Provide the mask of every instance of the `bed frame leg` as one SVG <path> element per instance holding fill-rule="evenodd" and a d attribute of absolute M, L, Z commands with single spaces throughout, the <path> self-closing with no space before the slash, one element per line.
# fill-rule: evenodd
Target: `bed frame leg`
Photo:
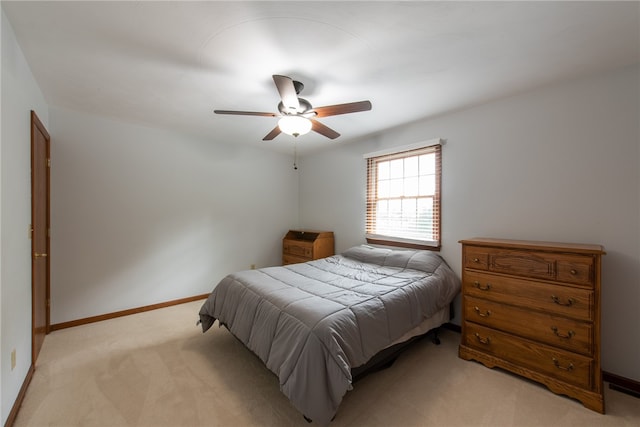
<path fill-rule="evenodd" d="M 441 342 L 438 335 L 439 331 L 437 328 L 434 332 L 434 337 L 433 335 L 432 342 L 436 345 L 440 345 L 441 343 Z"/>
<path fill-rule="evenodd" d="M 312 423 L 312 420 L 305 415 L 303 413 L 303 416 L 306 422 L 308 423 Z M 330 420 L 333 421 L 335 420 L 335 414 L 334 417 Z"/>

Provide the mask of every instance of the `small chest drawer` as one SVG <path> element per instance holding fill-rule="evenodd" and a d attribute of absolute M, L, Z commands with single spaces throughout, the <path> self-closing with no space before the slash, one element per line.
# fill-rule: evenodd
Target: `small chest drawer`
<path fill-rule="evenodd" d="M 592 388 L 593 380 L 591 375 L 593 359 L 573 353 L 564 351 L 528 340 L 477 325 L 470 322 L 465 322 L 465 339 L 469 346 L 476 348 L 500 358 L 530 369 L 548 374 L 574 385 L 588 389 Z"/>
<path fill-rule="evenodd" d="M 484 273 L 466 271 L 463 278 L 463 294 L 521 306 L 536 310 L 567 316 L 579 320 L 593 320 L 594 310 L 594 291 L 575 287 L 563 286 L 512 277 L 506 277 Z"/>
<path fill-rule="evenodd" d="M 477 298 L 465 296 L 463 302 L 465 319 L 469 321 L 514 334 L 588 356 L 592 356 L 593 340 L 593 329 L 591 322 L 583 322 L 539 312 L 533 312 L 525 308 L 511 306 Z"/>
<path fill-rule="evenodd" d="M 283 245 L 283 254 L 295 255 L 310 258 L 313 256 L 313 246 L 311 243 L 301 242 L 284 242 Z"/>
<path fill-rule="evenodd" d="M 304 257 L 299 257 L 299 256 L 283 254 L 283 265 L 287 265 L 292 264 L 301 263 L 309 261 L 309 259 Z"/>

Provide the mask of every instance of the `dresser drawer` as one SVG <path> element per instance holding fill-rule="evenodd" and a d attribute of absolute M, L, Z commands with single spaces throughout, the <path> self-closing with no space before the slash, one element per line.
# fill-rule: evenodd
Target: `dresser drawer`
<path fill-rule="evenodd" d="M 465 322 L 465 335 L 463 339 L 466 345 L 510 362 L 548 375 L 585 389 L 592 389 L 593 381 L 591 372 L 592 372 L 593 359 L 573 353 L 568 352 L 505 333 L 469 322 Z"/>
<path fill-rule="evenodd" d="M 513 250 L 493 248 L 471 247 L 464 248 L 464 268 L 484 270 L 518 276 L 555 281 L 586 286 L 594 286 L 594 256 L 531 251 Z"/>
<path fill-rule="evenodd" d="M 283 254 L 294 255 L 304 257 L 311 259 L 313 256 L 313 244 L 306 242 L 295 242 L 285 241 L 283 244 Z"/>
<path fill-rule="evenodd" d="M 464 318 L 469 321 L 551 345 L 567 350 L 577 352 L 590 357 L 593 353 L 593 328 L 591 322 L 583 322 L 543 313 L 531 311 L 525 308 L 511 306 L 487 300 L 466 296 L 463 302 Z"/>
<path fill-rule="evenodd" d="M 535 310 L 566 316 L 576 319 L 592 321 L 594 313 L 594 291 L 575 287 L 557 285 L 512 277 L 506 277 L 479 272 L 467 271 L 463 274 L 463 294 L 529 308 Z"/>
<path fill-rule="evenodd" d="M 464 267 L 474 269 L 488 270 L 489 253 L 487 249 L 484 248 L 466 247 L 463 253 L 463 259 Z"/>
<path fill-rule="evenodd" d="M 550 280 L 556 279 L 556 257 L 551 254 L 533 252 L 490 249 L 489 254 L 489 270 L 493 272 L 497 272 L 520 276 Z"/>
<path fill-rule="evenodd" d="M 558 257 L 557 266 L 557 281 L 592 286 L 594 285 L 594 261 L 593 257 L 585 256 L 577 256 L 563 255 L 562 257 Z"/>

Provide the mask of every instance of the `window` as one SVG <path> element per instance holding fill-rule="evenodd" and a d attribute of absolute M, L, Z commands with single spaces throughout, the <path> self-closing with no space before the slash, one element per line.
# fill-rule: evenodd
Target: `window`
<path fill-rule="evenodd" d="M 440 192 L 441 170 L 441 147 L 439 139 L 410 147 L 406 147 L 399 151 L 386 151 L 364 155 L 367 159 L 367 196 L 366 235 L 368 243 L 427 249 L 440 248 Z"/>

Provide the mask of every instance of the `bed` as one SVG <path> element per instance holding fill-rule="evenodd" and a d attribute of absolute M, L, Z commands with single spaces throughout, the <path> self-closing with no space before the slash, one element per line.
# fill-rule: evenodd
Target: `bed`
<path fill-rule="evenodd" d="M 352 388 L 353 370 L 366 365 L 375 355 L 449 321 L 449 306 L 460 290 L 460 281 L 442 258 L 433 251 L 393 250 L 361 245 L 349 249 L 338 255 L 305 263 L 243 271 L 228 275 L 219 282 L 200 309 L 199 316 L 204 333 L 217 321 L 256 354 L 279 379 L 281 390 L 305 417 L 323 425 L 328 424 L 336 413 L 344 394 Z"/>

